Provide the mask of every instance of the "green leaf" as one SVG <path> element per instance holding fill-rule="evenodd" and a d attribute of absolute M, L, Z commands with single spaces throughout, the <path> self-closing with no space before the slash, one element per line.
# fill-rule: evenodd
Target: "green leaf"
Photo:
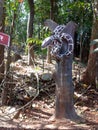
<path fill-rule="evenodd" d="M 27 41 L 28 44 L 34 44 L 32 43 L 41 44 L 42 42 L 42 40 L 37 38 L 28 38 Z"/>
<path fill-rule="evenodd" d="M 33 42 L 33 38 L 28 38 L 27 41 L 28 45 L 29 44 Z"/>

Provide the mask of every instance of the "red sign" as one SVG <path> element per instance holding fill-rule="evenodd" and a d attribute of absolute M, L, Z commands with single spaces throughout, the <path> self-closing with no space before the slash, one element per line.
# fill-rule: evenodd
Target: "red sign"
<path fill-rule="evenodd" d="M 17 0 L 21 3 L 24 1 L 22 0 Z"/>
<path fill-rule="evenodd" d="M 9 46 L 10 40 L 10 36 L 4 33 L 0 32 L 0 44 L 5 46 Z"/>

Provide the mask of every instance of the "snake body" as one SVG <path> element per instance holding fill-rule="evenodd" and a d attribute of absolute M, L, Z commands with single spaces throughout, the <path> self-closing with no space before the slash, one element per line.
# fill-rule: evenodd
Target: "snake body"
<path fill-rule="evenodd" d="M 74 48 L 73 39 L 70 34 L 66 33 L 63 32 L 65 31 L 63 31 L 65 27 L 65 25 L 61 25 L 57 26 L 53 32 L 53 35 L 49 37 L 44 40 L 42 45 L 46 47 L 48 46 L 51 46 L 51 55 L 55 56 L 53 57 L 62 58 L 64 56 L 68 56 L 72 54 Z M 67 46 L 68 46 L 66 51 L 62 54 L 60 54 L 61 49 L 63 44 L 67 44 Z M 50 41 L 48 44 L 49 39 Z M 64 42 L 65 39 L 66 42 Z M 46 43 L 46 46 L 45 45 Z"/>

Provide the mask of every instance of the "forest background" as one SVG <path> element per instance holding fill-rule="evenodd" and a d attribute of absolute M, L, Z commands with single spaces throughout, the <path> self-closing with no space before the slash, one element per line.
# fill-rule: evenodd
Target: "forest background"
<path fill-rule="evenodd" d="M 34 63 L 36 63 L 36 55 L 42 58 L 47 58 L 47 62 L 49 63 L 53 62 L 49 53 L 50 50 L 42 50 L 41 47 L 42 42 L 46 37 L 50 36 L 51 33 L 47 27 L 45 27 L 44 22 L 47 19 L 51 19 L 58 23 L 59 24 L 65 24 L 69 22 L 70 21 L 74 21 L 78 26 L 77 33 L 76 31 L 74 42 L 75 42 L 74 47 L 74 59 L 78 58 L 79 62 L 80 62 L 86 66 L 84 71 L 80 79 L 84 84 L 89 85 L 97 91 L 98 89 L 98 58 L 97 54 L 98 50 L 97 48 L 98 44 L 98 39 L 97 41 L 98 35 L 97 31 L 98 29 L 98 4 L 97 0 L 92 0 L 94 1 L 88 0 L 47 0 L 49 1 L 43 0 L 10 0 L 0 0 L 0 32 L 3 32 L 9 35 L 10 35 L 10 44 L 9 48 L 4 46 L 0 45 L 0 73 L 1 89 L 2 87 L 2 83 L 3 79 L 7 80 L 10 80 L 6 77 L 9 76 L 10 71 L 11 67 L 11 63 L 15 60 L 21 55 L 28 55 L 28 65 L 34 67 Z M 8 90 L 9 85 L 0 90 L 2 94 L 1 99 L 2 105 L 8 104 L 7 92 Z M 13 60 L 13 55 L 15 56 Z"/>

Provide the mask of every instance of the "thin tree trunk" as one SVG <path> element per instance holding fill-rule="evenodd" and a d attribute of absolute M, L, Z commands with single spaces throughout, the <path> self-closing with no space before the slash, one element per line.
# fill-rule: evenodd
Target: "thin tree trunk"
<path fill-rule="evenodd" d="M 12 41 L 12 37 L 15 26 L 15 21 L 17 17 L 17 15 L 15 11 L 14 10 L 13 17 L 10 29 L 10 43 L 9 47 L 7 51 L 7 60 L 5 70 L 6 75 L 8 73 L 10 69 L 11 59 L 11 51 Z"/>
<path fill-rule="evenodd" d="M 96 46 L 94 45 L 90 47 L 89 57 L 87 67 L 85 72 L 83 73 L 81 81 L 85 82 L 86 84 L 90 84 L 95 86 L 96 71 L 96 54 L 92 53 Z M 93 24 L 92 28 L 91 41 L 95 40 L 93 39 L 98 39 L 98 12 L 97 14 L 98 10 L 98 1 L 96 0 L 94 0 L 94 3 L 92 4 L 93 8 Z"/>
<path fill-rule="evenodd" d="M 34 0 L 28 0 L 29 7 L 30 9 L 30 13 L 28 18 L 27 29 L 27 38 L 32 38 L 33 34 L 33 30 L 34 16 Z M 32 60 L 34 60 L 34 51 L 33 46 L 28 43 L 28 64 L 31 65 L 32 65 Z"/>
<path fill-rule="evenodd" d="M 11 59 L 11 51 L 12 41 L 12 37 L 15 26 L 15 22 L 16 18 L 17 17 L 16 12 L 14 12 L 12 21 L 10 31 L 11 29 L 10 34 L 10 45 L 7 51 L 7 60 L 5 68 L 5 82 L 7 82 L 9 80 L 8 77 L 10 69 Z M 2 93 L 2 105 L 7 105 L 7 94 L 11 92 L 8 91 L 11 90 L 12 89 L 12 85 L 10 85 L 6 83 L 5 83 Z M 9 88 L 10 86 L 10 89 Z"/>
<path fill-rule="evenodd" d="M 54 20 L 54 1 L 52 0 L 50 0 L 50 19 Z M 52 62 L 51 59 L 51 53 L 50 55 L 51 48 L 49 46 L 47 49 L 47 63 L 51 63 Z"/>
<path fill-rule="evenodd" d="M 97 55 L 96 58 L 96 88 L 98 92 L 98 54 L 95 55 Z"/>
<path fill-rule="evenodd" d="M 3 9 L 4 1 L 2 0 L 0 0 L 0 32 L 4 32 L 4 7 Z M 2 45 L 0 45 L 0 73 L 5 73 L 4 72 L 4 46 Z M 7 94 L 3 93 L 4 91 L 4 87 L 3 89 L 2 94 L 4 95 L 3 99 L 1 95 L 1 97 L 3 100 L 2 99 L 2 103 L 3 105 L 3 101 L 6 99 L 6 95 Z M 0 78 L 1 81 L 3 79 L 1 78 Z M 1 74 L 0 75 L 1 77 Z M 7 92 L 7 91 L 6 90 L 6 92 Z"/>
<path fill-rule="evenodd" d="M 56 18 L 54 17 L 58 15 L 55 13 L 59 12 L 57 11 L 58 9 L 56 5 L 57 5 L 57 1 L 55 0 L 50 0 L 50 19 L 54 20 Z M 52 62 L 51 59 L 51 54 L 50 53 L 51 49 L 52 48 L 48 47 L 47 52 L 47 63 L 51 63 Z"/>
<path fill-rule="evenodd" d="M 0 32 L 3 32 L 4 30 L 4 9 L 3 4 L 4 6 L 4 0 L 0 0 Z M 4 46 L 0 45 L 0 81 L 2 81 L 2 77 L 3 78 L 1 74 L 2 73 L 4 73 Z"/>

